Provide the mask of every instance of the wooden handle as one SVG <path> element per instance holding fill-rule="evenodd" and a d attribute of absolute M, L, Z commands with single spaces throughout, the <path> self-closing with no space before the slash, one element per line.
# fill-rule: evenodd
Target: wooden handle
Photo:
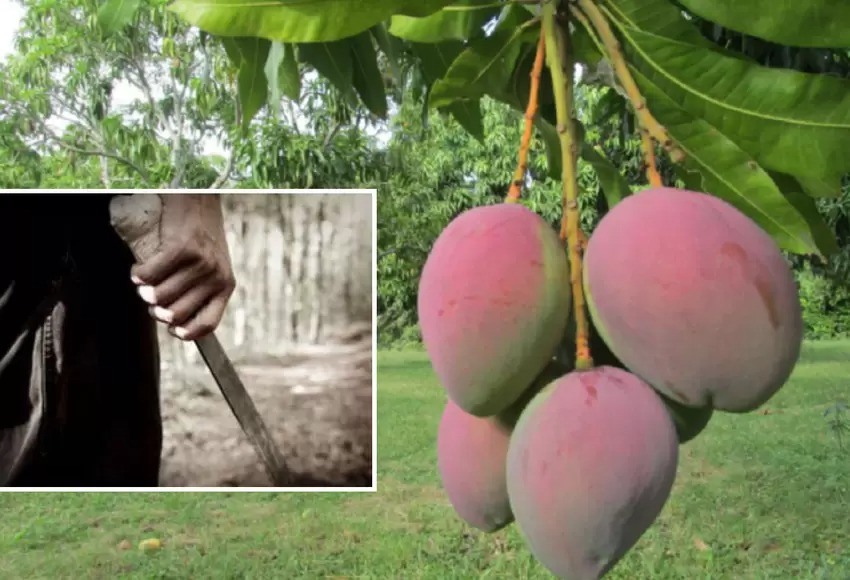
<path fill-rule="evenodd" d="M 160 227 L 163 205 L 160 194 L 133 194 L 131 195 L 117 195 L 110 202 L 110 213 L 112 226 L 119 235 L 131 249 L 137 261 L 144 262 L 156 253 L 160 246 Z"/>

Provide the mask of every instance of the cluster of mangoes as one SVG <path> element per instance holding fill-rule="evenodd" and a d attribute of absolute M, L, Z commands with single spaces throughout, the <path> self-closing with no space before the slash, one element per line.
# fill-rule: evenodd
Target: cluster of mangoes
<path fill-rule="evenodd" d="M 583 580 L 603 577 L 658 517 L 669 496 L 677 470 L 679 445 L 703 431 L 715 410 L 734 413 L 750 412 L 763 404 L 787 381 L 799 357 L 803 328 L 797 287 L 784 256 L 768 234 L 734 207 L 711 195 L 669 188 L 654 188 L 626 198 L 605 215 L 589 239 L 583 261 L 583 286 L 591 322 L 590 342 L 595 368 L 577 371 L 571 343 L 574 332 L 569 263 L 559 235 L 538 214 L 516 203 L 476 207 L 457 216 L 436 240 L 419 279 L 418 312 L 423 340 L 434 369 L 449 398 L 438 431 L 438 469 L 449 499 L 459 517 L 483 531 L 496 531 L 515 521 L 534 556 L 557 577 Z"/>

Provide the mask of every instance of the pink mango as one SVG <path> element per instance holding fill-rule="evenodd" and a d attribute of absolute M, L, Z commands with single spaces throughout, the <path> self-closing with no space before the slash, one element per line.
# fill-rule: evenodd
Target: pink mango
<path fill-rule="evenodd" d="M 423 341 L 437 375 L 452 401 L 468 413 L 478 416 L 490 416 L 505 410 L 518 399 L 547 364 L 564 334 L 570 311 L 571 297 L 566 253 L 554 229 L 533 211 L 516 204 L 499 204 L 473 208 L 459 215 L 448 225 L 435 242 L 421 274 L 418 295 L 418 315 Z"/>
<path fill-rule="evenodd" d="M 446 404 L 439 427 L 437 441 L 438 468 L 444 489 L 457 515 L 470 525 L 486 532 L 494 532 L 514 521 L 507 493 L 506 474 L 506 463 L 509 440 L 514 424 L 533 395 L 553 380 L 566 373 L 567 369 L 553 361 L 548 365 L 522 397 L 507 410 L 498 416 L 483 418 L 466 413 L 450 400 Z"/>
<path fill-rule="evenodd" d="M 668 188 L 655 188 L 624 199 L 603 218 L 591 236 L 584 259 L 584 282 L 590 313 L 597 329 L 614 354 L 631 370 L 669 398 L 688 407 L 707 407 L 730 412 L 748 412 L 762 405 L 786 382 L 798 360 L 803 336 L 803 323 L 797 289 L 790 267 L 769 234 L 731 205 L 711 195 Z"/>
<path fill-rule="evenodd" d="M 675 427 L 661 400 L 651 387 L 634 375 L 614 367 L 598 367 L 591 370 L 572 372 L 545 387 L 523 411 L 512 435 L 507 455 L 507 486 L 510 503 L 517 523 L 532 553 L 542 565 L 558 577 L 579 580 L 598 579 L 609 571 L 638 540 L 658 516 L 669 496 L 677 469 L 678 445 Z"/>
<path fill-rule="evenodd" d="M 476 417 L 465 412 L 450 400 L 446 404 L 439 428 L 437 445 L 439 470 L 444 489 L 457 515 L 470 525 L 486 532 L 492 532 L 502 528 L 514 520 L 507 494 L 505 475 L 505 464 L 511 428 L 494 418 Z"/>

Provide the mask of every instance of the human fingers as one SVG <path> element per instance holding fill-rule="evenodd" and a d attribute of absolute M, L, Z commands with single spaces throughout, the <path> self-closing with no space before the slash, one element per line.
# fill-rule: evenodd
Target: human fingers
<path fill-rule="evenodd" d="M 197 284 L 191 287 L 174 301 L 168 304 L 150 306 L 149 312 L 156 319 L 171 326 L 183 324 L 201 310 L 208 301 L 220 291 L 218 287 L 202 280 Z"/>
<path fill-rule="evenodd" d="M 169 327 L 169 332 L 181 340 L 188 341 L 196 340 L 209 334 L 215 330 L 222 319 L 227 301 L 227 296 L 220 294 L 211 300 L 199 311 L 190 319 L 182 325 Z"/>
<path fill-rule="evenodd" d="M 140 263 L 134 264 L 131 269 L 131 276 L 136 284 L 143 285 L 156 286 L 180 269 L 196 261 L 199 257 L 191 252 L 187 252 L 185 248 L 179 245 L 167 245 L 159 250 L 152 256 Z"/>
<path fill-rule="evenodd" d="M 207 265 L 200 262 L 193 262 L 178 270 L 155 286 L 140 286 L 139 291 L 140 296 L 149 304 L 168 308 L 177 300 L 192 289 L 202 285 L 212 287 L 211 293 L 221 290 L 223 285 L 209 269 Z"/>

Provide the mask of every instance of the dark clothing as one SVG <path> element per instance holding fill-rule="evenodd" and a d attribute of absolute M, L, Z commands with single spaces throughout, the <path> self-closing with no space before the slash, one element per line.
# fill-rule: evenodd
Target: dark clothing
<path fill-rule="evenodd" d="M 159 356 L 155 325 L 129 277 L 133 256 L 110 226 L 107 194 L 80 195 L 0 194 L 0 396 L 0 486 L 157 486 L 162 442 L 162 426 L 159 403 Z"/>

